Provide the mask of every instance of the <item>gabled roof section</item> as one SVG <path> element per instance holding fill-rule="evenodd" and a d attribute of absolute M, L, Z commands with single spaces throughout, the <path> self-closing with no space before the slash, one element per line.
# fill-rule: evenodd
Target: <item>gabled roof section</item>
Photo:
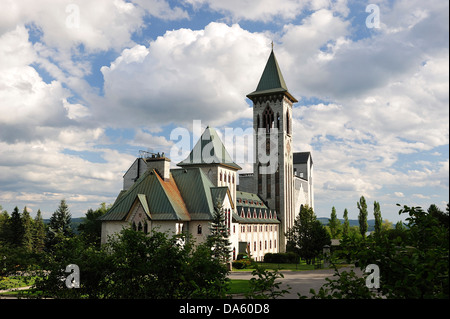
<path fill-rule="evenodd" d="M 183 167 L 190 166 L 195 166 L 213 164 L 220 164 L 236 170 L 240 170 L 242 168 L 240 166 L 234 163 L 217 133 L 214 128 L 207 127 L 187 158 L 181 162 L 176 165 Z"/>
<path fill-rule="evenodd" d="M 148 170 L 125 192 L 121 192 L 108 213 L 101 217 L 100 220 L 117 221 L 124 221 L 137 198 L 140 201 L 145 211 L 150 215 L 152 220 L 190 220 L 190 216 L 179 191 L 172 177 L 167 181 L 162 180 L 160 176 L 153 170 Z"/>
<path fill-rule="evenodd" d="M 217 204 L 217 202 L 223 203 L 227 195 L 229 196 L 230 201 L 232 209 L 234 209 L 234 205 L 232 200 L 231 199 L 231 194 L 229 189 L 228 186 L 222 186 L 218 187 L 212 187 L 211 190 L 211 194 L 214 206 L 218 205 Z"/>
<path fill-rule="evenodd" d="M 283 93 L 289 96 L 293 102 L 298 102 L 288 91 L 288 89 L 282 74 L 273 50 L 272 50 L 261 77 L 257 87 L 255 91 L 246 96 L 251 99 L 257 96 L 262 95 L 279 93 Z"/>
<path fill-rule="evenodd" d="M 214 212 L 214 202 L 212 197 L 211 190 L 214 186 L 210 180 L 200 168 L 196 167 L 185 167 L 187 168 L 172 169 L 171 172 L 173 178 L 178 188 L 188 210 L 192 220 L 211 220 Z"/>

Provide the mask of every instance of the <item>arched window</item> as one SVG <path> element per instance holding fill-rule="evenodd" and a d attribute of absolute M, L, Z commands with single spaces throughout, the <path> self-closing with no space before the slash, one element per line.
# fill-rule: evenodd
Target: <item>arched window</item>
<path fill-rule="evenodd" d="M 277 115 L 277 129 L 280 129 L 280 116 L 278 112 Z"/>
<path fill-rule="evenodd" d="M 271 128 L 273 127 L 274 118 L 274 114 L 271 108 L 270 108 L 268 104 L 263 113 L 263 127 L 266 128 L 266 132 L 269 133 Z"/>
<path fill-rule="evenodd" d="M 197 234 L 200 235 L 202 234 L 202 227 L 203 226 L 199 225 L 197 227 Z"/>
<path fill-rule="evenodd" d="M 257 116 L 257 130 L 260 126 L 260 117 L 258 113 Z"/>

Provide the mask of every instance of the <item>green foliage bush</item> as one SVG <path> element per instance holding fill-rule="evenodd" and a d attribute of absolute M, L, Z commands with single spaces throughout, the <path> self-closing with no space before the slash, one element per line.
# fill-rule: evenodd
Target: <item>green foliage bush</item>
<path fill-rule="evenodd" d="M 170 236 L 164 233 L 153 232 L 151 236 L 131 229 L 124 229 L 119 235 L 111 239 L 109 243 L 100 249 L 93 248 L 93 244 L 87 244 L 79 237 L 67 239 L 56 246 L 54 251 L 45 263 L 45 271 L 35 285 L 35 291 L 42 291 L 42 297 L 61 298 L 106 298 L 121 299 L 148 298 L 152 299 L 203 298 L 224 298 L 227 292 L 228 282 L 226 265 L 213 257 L 211 247 L 205 244 L 201 244 L 195 247 L 181 236 Z M 64 271 L 68 264 L 75 264 L 79 266 L 80 272 L 80 288 L 74 289 L 67 288 L 63 279 L 69 275 Z"/>

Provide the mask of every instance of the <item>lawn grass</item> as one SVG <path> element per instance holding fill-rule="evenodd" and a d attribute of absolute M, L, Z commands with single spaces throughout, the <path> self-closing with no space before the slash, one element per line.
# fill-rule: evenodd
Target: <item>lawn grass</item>
<path fill-rule="evenodd" d="M 229 284 L 230 289 L 228 293 L 231 294 L 244 294 L 250 292 L 250 282 L 249 280 L 241 279 L 231 279 L 230 282 L 230 286 Z"/>

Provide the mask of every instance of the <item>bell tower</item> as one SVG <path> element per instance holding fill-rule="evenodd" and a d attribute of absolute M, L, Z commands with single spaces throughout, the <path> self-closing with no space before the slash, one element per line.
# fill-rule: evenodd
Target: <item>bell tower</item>
<path fill-rule="evenodd" d="M 292 116 L 293 104 L 298 101 L 289 93 L 274 53 L 272 44 L 272 50 L 257 87 L 255 91 L 246 96 L 253 102 L 253 124 L 255 135 L 254 144 L 256 148 L 253 179 L 254 177 L 255 192 L 263 198 L 271 209 L 274 209 L 281 221 L 279 232 L 279 247 L 282 252 L 286 250 L 286 239 L 284 235 L 293 225 L 295 219 L 294 206 L 294 182 L 292 142 Z"/>

